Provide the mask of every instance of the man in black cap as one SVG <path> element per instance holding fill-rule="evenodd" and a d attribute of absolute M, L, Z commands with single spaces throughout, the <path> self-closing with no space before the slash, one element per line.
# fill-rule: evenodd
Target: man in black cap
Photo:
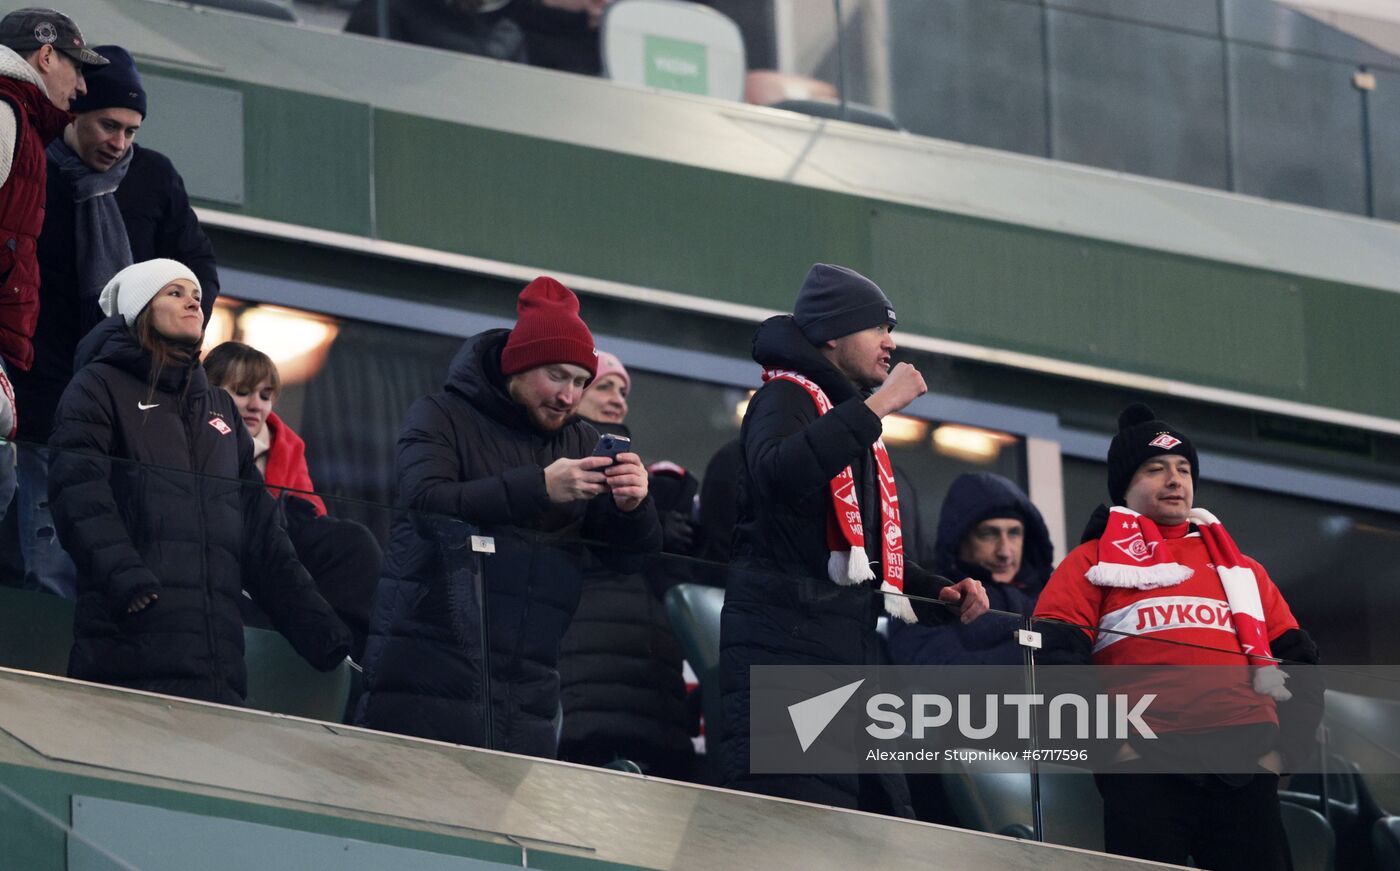
<path fill-rule="evenodd" d="M 93 48 L 110 62 L 87 73 L 85 93 L 73 102 L 74 119 L 47 149 L 47 208 L 37 252 L 41 274 L 40 309 L 33 337 L 34 367 L 12 374 L 17 403 L 24 411 L 18 433 L 25 442 L 46 443 L 57 401 L 73 375 L 73 359 L 78 342 L 103 316 L 96 299 L 108 280 L 127 265 L 156 258 L 173 259 L 188 266 L 200 280 L 206 320 L 217 297 L 219 285 L 213 249 L 189 203 L 181 177 L 166 156 L 132 142 L 147 114 L 147 97 L 132 56 L 120 46 L 106 45 Z M 18 460 L 20 543 L 26 566 L 26 585 L 72 598 L 75 594 L 72 564 L 56 541 L 47 507 L 47 464 L 42 450 L 26 446 Z"/>
<path fill-rule="evenodd" d="M 1301 763 L 1313 749 L 1313 735 L 1320 719 L 1322 688 L 1314 671 L 1288 667 L 1288 662 L 1317 663 L 1317 649 L 1262 566 L 1239 551 L 1218 518 L 1194 504 L 1200 461 L 1191 439 L 1140 403 L 1125 408 L 1108 454 L 1108 489 L 1114 508 L 1095 511 L 1081 545 L 1066 557 L 1046 584 L 1034 616 L 1071 625 L 1046 624 L 1041 663 L 1174 667 L 1167 679 L 1127 685 L 1123 690 L 1158 692 L 1143 718 L 1157 734 L 1156 740 L 1135 739 L 1119 746 L 1113 770 L 1095 777 L 1104 801 L 1105 846 L 1108 852 L 1182 865 L 1191 857 L 1198 867 L 1279 870 L 1292 867 L 1277 794 L 1279 774 Z M 1190 685 L 1182 689 L 1183 666 L 1192 666 Z M 1104 670 L 1105 685 L 1119 678 Z"/>
<path fill-rule="evenodd" d="M 27 8 L 8 13 L 0 21 L 0 283 L 6 305 L 0 307 L 0 423 L 0 438 L 13 438 L 17 415 L 8 376 L 31 368 L 33 360 L 32 338 L 38 313 L 40 275 L 34 247 L 44 219 L 46 179 L 45 148 L 66 126 L 71 100 L 85 92 L 84 73 L 107 63 L 104 57 L 88 48 L 77 26 L 65 15 L 49 9 Z M 0 517 L 4 514 L 14 490 L 15 478 L 7 444 L 0 453 Z"/>
<path fill-rule="evenodd" d="M 749 667 L 757 665 L 855 665 L 879 663 L 881 656 L 875 621 L 883 612 L 907 621 L 973 620 L 988 608 L 982 584 L 969 578 L 951 585 L 905 560 L 893 468 L 880 438 L 882 418 L 902 409 L 928 389 L 918 371 L 908 362 L 891 367 L 895 310 L 885 294 L 869 279 L 847 268 L 819 263 L 811 268 L 797 298 L 793 315 L 770 318 L 760 326 L 753 340 L 753 357 L 764 369 L 764 385 L 751 400 L 742 423 L 737 526 L 722 622 L 720 665 L 724 715 L 721 754 L 728 787 L 833 805 L 913 816 L 903 775 L 868 777 L 852 775 L 755 775 L 749 760 Z M 944 601 L 949 607 L 912 603 L 905 593 Z"/>

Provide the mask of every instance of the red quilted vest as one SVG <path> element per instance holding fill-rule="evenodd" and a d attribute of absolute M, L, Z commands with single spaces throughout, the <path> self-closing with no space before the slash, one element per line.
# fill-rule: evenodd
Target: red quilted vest
<path fill-rule="evenodd" d="M 55 107 L 36 85 L 0 75 L 0 98 L 16 110 L 16 144 L 9 176 L 0 189 L 0 350 L 8 364 L 27 371 L 33 363 L 32 338 L 38 318 L 40 273 L 36 253 L 36 241 L 43 227 L 47 172 L 46 146 L 61 134 L 71 117 L 68 113 Z"/>

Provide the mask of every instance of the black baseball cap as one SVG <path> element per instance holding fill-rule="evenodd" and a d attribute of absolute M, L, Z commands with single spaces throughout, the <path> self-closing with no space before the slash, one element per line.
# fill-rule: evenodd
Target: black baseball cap
<path fill-rule="evenodd" d="M 49 44 L 84 66 L 105 66 L 108 60 L 88 47 L 80 31 L 74 21 L 62 13 L 46 8 L 31 7 L 10 12 L 0 20 L 0 44 L 17 51 L 28 52 Z"/>

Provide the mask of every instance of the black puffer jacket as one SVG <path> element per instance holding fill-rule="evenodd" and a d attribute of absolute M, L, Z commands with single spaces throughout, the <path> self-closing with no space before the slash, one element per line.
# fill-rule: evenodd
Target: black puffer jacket
<path fill-rule="evenodd" d="M 1041 514 L 1019 488 L 1003 477 L 989 473 L 961 474 L 950 486 L 940 510 L 934 567 L 939 573 L 954 580 L 972 576 L 983 582 L 992 611 L 1031 616 L 1039 593 L 1053 570 L 1053 545 Z M 1021 664 L 1024 654 L 1014 638 L 1014 631 L 1022 626 L 1018 620 L 998 614 L 988 614 L 968 625 L 954 622 L 939 627 L 891 623 L 889 637 L 890 657 L 897 664 Z M 1019 518 L 1025 524 L 1021 568 L 1011 583 L 995 583 L 984 568 L 959 561 L 958 554 L 962 541 L 977 524 L 991 518 Z"/>
<path fill-rule="evenodd" d="M 636 552 L 660 549 L 660 528 L 650 498 L 632 512 L 622 513 L 607 493 L 590 500 L 555 505 L 548 498 L 542 469 L 560 457 L 587 457 L 598 439 L 595 428 L 576 418 L 554 433 L 540 432 L 506 392 L 499 357 L 510 331 L 492 330 L 469 339 L 452 363 L 445 391 L 418 400 L 409 410 L 396 451 L 402 513 L 394 520 L 392 538 L 375 604 L 366 651 L 366 694 L 361 701 L 359 721 L 372 728 L 475 746 L 487 744 L 482 674 L 490 670 L 493 720 L 490 744 L 495 748 L 550 758 L 556 751 L 554 719 L 559 709 L 558 648 L 578 601 L 586 551 L 580 537 Z M 483 579 L 487 590 L 489 655 L 482 649 L 480 595 Z M 494 554 L 473 553 L 472 533 L 493 537 Z M 618 548 L 599 548 L 598 556 L 620 568 L 628 567 Z"/>
<path fill-rule="evenodd" d="M 808 342 L 788 315 L 765 320 L 754 337 L 753 359 L 766 368 L 794 369 L 816 382 L 832 401 L 833 409 L 821 417 L 805 388 L 781 379 L 763 385 L 750 402 L 741 430 L 742 456 L 734 553 L 722 617 L 721 672 L 724 711 L 723 764 L 729 786 L 839 806 L 858 807 L 860 788 L 856 775 L 754 777 L 749 772 L 749 666 L 761 665 L 822 664 L 854 665 L 879 663 L 883 651 L 874 627 L 883 608 L 877 585 L 837 586 L 827 575 L 826 515 L 831 509 L 830 479 L 850 465 L 856 480 L 865 530 L 880 530 L 871 448 L 882 432 L 879 418 L 865 406 L 865 396 Z M 935 597 L 940 584 L 911 561 L 906 561 L 906 593 Z M 890 796 L 894 811 L 910 815 L 906 790 L 901 798 L 896 784 Z M 921 619 L 944 619 L 947 611 L 921 608 Z M 872 560 L 882 554 L 878 540 L 866 546 Z"/>
<path fill-rule="evenodd" d="M 579 608 L 564 640 L 560 665 L 564 721 L 559 758 L 599 766 L 621 757 L 635 762 L 648 774 L 678 779 L 688 778 L 695 753 L 687 728 L 686 690 L 682 671 L 683 651 L 669 626 L 663 603 L 664 590 L 641 573 L 626 574 L 600 569 L 589 572 Z"/>
<path fill-rule="evenodd" d="M 302 656 L 319 669 L 331 669 L 346 656 L 351 638 L 296 559 L 273 499 L 267 494 L 253 460 L 253 446 L 230 395 L 210 387 L 201 366 L 165 367 L 153 394 L 147 384 L 151 358 L 117 316 L 101 323 L 78 348 L 80 368 L 61 399 L 55 421 L 49 490 L 58 536 L 78 567 L 78 597 L 69 673 L 72 677 L 236 705 L 246 697 L 243 633 L 238 602 L 245 587 Z M 158 599 L 136 615 L 125 609 L 139 595 L 155 593 Z"/>
<path fill-rule="evenodd" d="M 670 587 L 687 580 L 688 563 L 664 557 L 651 561 L 645 572 L 620 573 L 594 563 L 587 569 L 578 608 L 561 643 L 559 665 L 564 718 L 559 751 L 560 759 L 601 766 L 621 757 L 637 763 L 645 773 L 682 780 L 690 776 L 695 752 L 690 738 L 683 667 L 684 654 L 666 616 L 663 599 Z M 675 477 L 653 475 L 651 493 L 659 514 L 688 508 L 698 482 L 689 474 L 677 484 Z M 593 423 L 599 430 L 631 436 L 621 424 Z"/>

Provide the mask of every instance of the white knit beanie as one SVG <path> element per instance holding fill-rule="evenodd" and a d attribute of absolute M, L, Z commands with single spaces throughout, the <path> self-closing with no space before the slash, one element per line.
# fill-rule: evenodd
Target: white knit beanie
<path fill-rule="evenodd" d="M 192 282 L 196 289 L 202 289 L 198 279 L 189 268 L 174 259 L 157 258 L 128 266 L 120 271 L 106 284 L 99 297 L 99 306 L 106 316 L 120 314 L 128 327 L 133 327 L 140 313 L 154 296 L 165 286 L 178 279 L 184 279 Z"/>

